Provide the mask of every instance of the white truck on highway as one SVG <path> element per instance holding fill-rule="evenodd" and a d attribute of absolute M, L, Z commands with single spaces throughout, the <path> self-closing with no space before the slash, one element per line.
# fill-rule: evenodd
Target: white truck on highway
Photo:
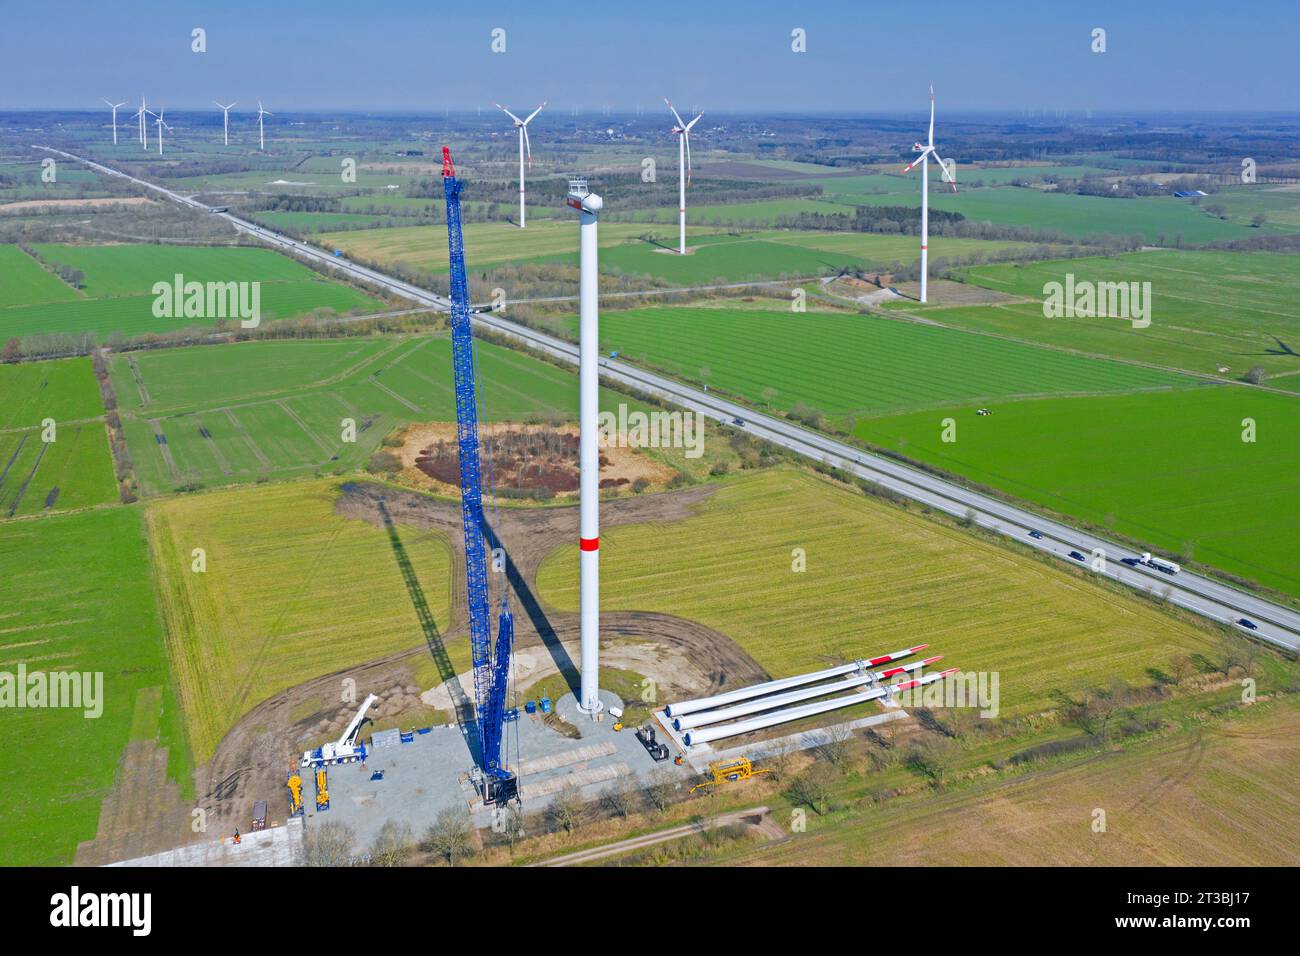
<path fill-rule="evenodd" d="M 1141 563 L 1168 574 L 1176 574 L 1180 571 L 1180 567 L 1177 563 L 1157 557 L 1148 552 L 1141 555 L 1140 562 Z"/>

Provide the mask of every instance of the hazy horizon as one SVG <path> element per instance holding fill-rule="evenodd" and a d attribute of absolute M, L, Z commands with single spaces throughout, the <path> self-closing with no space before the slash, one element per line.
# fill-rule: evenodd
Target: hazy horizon
<path fill-rule="evenodd" d="M 1270 9 L 1267 19 L 1224 15 L 1224 7 L 1201 0 L 1133 4 L 1104 0 L 1082 9 L 1046 9 L 995 0 L 980 7 L 943 0 L 925 5 L 829 3 L 799 7 L 769 2 L 607 8 L 560 14 L 508 4 L 459 10 L 402 0 L 359 5 L 289 1 L 269 10 L 249 0 L 232 0 L 218 8 L 191 0 L 100 5 L 75 0 L 57 9 L 13 6 L 0 45 L 0 110 L 95 109 L 102 97 L 135 100 L 141 95 L 175 109 L 205 108 L 215 99 L 303 112 L 439 113 L 550 101 L 553 110 L 662 110 L 662 95 L 712 111 L 878 115 L 923 109 L 930 81 L 948 114 L 977 112 L 1218 113 L 1286 114 L 1299 109 L 1300 63 L 1292 47 L 1300 25 L 1297 8 Z M 191 29 L 206 30 L 206 53 L 191 52 Z M 806 30 L 807 53 L 791 52 L 791 31 Z M 1091 52 L 1093 28 L 1106 30 L 1106 53 Z M 505 52 L 492 52 L 492 30 L 504 29 Z"/>

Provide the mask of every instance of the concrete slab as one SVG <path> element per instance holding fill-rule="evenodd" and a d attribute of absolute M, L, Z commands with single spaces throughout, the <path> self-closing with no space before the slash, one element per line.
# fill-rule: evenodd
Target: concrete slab
<path fill-rule="evenodd" d="M 473 784 L 474 763 L 468 741 L 457 726 L 437 726 L 427 734 L 417 734 L 411 743 L 371 748 L 367 762 L 329 768 L 330 810 L 317 812 L 309 800 L 305 824 L 308 828 L 333 820 L 349 826 L 356 836 L 358 850 L 365 850 L 388 819 L 407 823 L 418 838 L 443 809 L 454 805 L 468 808 L 475 827 L 491 826 L 492 809 L 483 807 Z M 540 811 L 567 784 L 577 785 L 586 799 L 595 800 L 602 789 L 621 779 L 645 776 L 658 765 L 687 781 L 694 776 L 688 767 L 653 761 L 630 727 L 617 733 L 607 712 L 600 721 L 578 712 L 573 694 L 567 694 L 553 705 L 556 718 L 568 724 L 578 736 L 568 736 L 545 723 L 540 715 L 521 713 L 518 720 L 507 724 L 508 761 L 519 774 L 521 799 L 526 813 Z M 606 708 L 623 704 L 614 694 L 601 693 Z M 369 779 L 374 771 L 383 771 L 383 780 Z"/>
<path fill-rule="evenodd" d="M 147 856 L 108 865 L 114 867 L 237 866 L 295 866 L 304 832 L 302 818 L 293 818 L 283 825 L 241 835 L 241 842 L 236 845 L 230 837 L 215 841 L 205 841 Z"/>

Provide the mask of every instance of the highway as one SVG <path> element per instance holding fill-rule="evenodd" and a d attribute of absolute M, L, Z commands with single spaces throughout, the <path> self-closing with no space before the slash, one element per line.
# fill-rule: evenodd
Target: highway
<path fill-rule="evenodd" d="M 611 358 L 604 358 L 601 373 L 604 378 L 654 396 L 719 423 L 744 422 L 739 427 L 750 434 L 808 458 L 827 463 L 939 511 L 960 518 L 970 516 L 976 524 L 1121 584 L 1166 598 L 1171 603 L 1293 652 L 1300 650 L 1300 612 L 1184 569 L 1171 575 L 1137 563 L 1135 550 L 1046 518 L 885 457 L 864 450 L 774 416 L 762 413 L 707 392 Z M 444 297 L 262 227 L 228 213 L 208 213 L 221 216 L 240 231 L 283 250 L 434 309 L 449 310 L 450 302 Z M 501 312 L 475 314 L 475 323 L 573 366 L 578 362 L 578 346 L 511 321 Z M 210 208 L 191 198 L 60 150 L 38 147 L 77 161 L 108 175 L 123 178 L 184 205 L 204 211 Z M 1236 623 L 1243 616 L 1257 625 L 1257 630 L 1247 630 Z M 1042 538 L 1029 537 L 1030 530 L 1041 532 Z M 1083 562 L 1071 557 L 1072 551 L 1084 556 Z"/>

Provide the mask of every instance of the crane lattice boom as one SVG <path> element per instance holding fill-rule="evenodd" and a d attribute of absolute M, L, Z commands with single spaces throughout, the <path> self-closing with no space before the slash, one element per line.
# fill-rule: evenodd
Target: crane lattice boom
<path fill-rule="evenodd" d="M 503 756 L 504 725 L 513 637 L 513 619 L 503 590 L 495 648 L 491 638 L 485 533 L 486 521 L 483 509 L 473 335 L 463 245 L 460 202 L 461 183 L 457 180 L 448 147 L 443 147 L 443 170 L 449 249 L 452 311 L 451 322 L 458 450 L 469 619 L 478 738 L 485 781 L 484 797 L 489 804 L 511 800 L 517 789 L 514 775 L 507 769 Z"/>

